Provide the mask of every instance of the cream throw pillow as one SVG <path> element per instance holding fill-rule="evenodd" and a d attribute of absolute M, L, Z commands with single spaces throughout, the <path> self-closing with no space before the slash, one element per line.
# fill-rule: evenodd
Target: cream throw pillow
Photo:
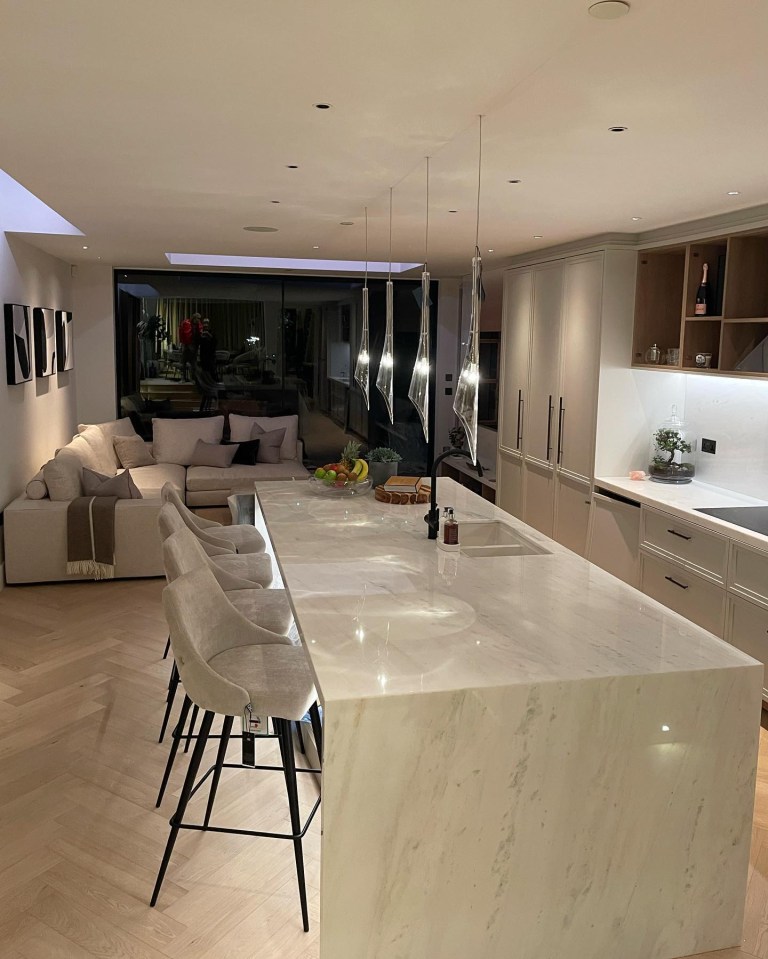
<path fill-rule="evenodd" d="M 25 490 L 27 498 L 36 500 L 48 497 L 48 489 L 44 479 L 44 468 L 42 468 L 28 483 Z"/>
<path fill-rule="evenodd" d="M 83 463 L 77 454 L 66 446 L 58 452 L 56 456 L 43 466 L 43 474 L 46 486 L 49 492 L 50 499 L 54 501 L 69 501 L 83 495 L 82 484 L 82 475 Z"/>
<path fill-rule="evenodd" d="M 126 417 L 112 421 L 96 424 L 91 424 L 91 426 L 101 431 L 106 441 L 115 471 L 121 465 L 113 446 L 113 437 L 117 435 L 126 436 L 137 435 L 130 419 Z M 89 424 L 78 424 L 78 432 L 82 433 L 89 428 Z"/>
<path fill-rule="evenodd" d="M 135 433 L 131 436 L 124 436 L 116 435 L 112 437 L 113 446 L 122 467 L 127 468 L 134 468 L 155 465 L 157 461 L 142 438 Z"/>
<path fill-rule="evenodd" d="M 280 451 L 280 461 L 295 461 L 297 457 L 298 429 L 298 414 L 274 417 L 252 417 L 235 414 L 229 414 L 230 430 L 230 439 L 235 442 L 248 440 L 252 438 L 261 438 L 261 434 L 283 428 L 285 432 Z M 253 426 L 258 426 L 259 430 L 254 430 Z"/>
<path fill-rule="evenodd" d="M 173 463 L 184 466 L 191 465 L 197 441 L 202 440 L 209 443 L 220 443 L 223 434 L 224 416 L 189 419 L 168 419 L 156 418 L 152 419 L 153 429 L 153 453 L 158 463 Z"/>
<path fill-rule="evenodd" d="M 230 467 L 238 449 L 238 445 L 224 445 L 216 443 L 207 443 L 202 440 L 198 440 L 194 452 L 191 465 L 224 468 Z"/>

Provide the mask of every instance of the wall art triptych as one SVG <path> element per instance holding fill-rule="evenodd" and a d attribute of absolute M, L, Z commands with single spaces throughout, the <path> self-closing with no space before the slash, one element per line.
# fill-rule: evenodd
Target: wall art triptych
<path fill-rule="evenodd" d="M 31 311 L 29 306 L 16 304 L 4 304 L 7 382 L 10 386 L 30 381 L 34 375 L 41 378 L 50 376 L 55 372 L 66 372 L 74 368 L 72 312 L 36 307 Z"/>

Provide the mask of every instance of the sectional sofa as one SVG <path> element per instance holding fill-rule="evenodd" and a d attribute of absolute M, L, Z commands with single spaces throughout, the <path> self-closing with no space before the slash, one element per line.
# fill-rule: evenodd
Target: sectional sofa
<path fill-rule="evenodd" d="M 263 480 L 306 479 L 309 474 L 302 464 L 303 446 L 298 437 L 298 416 L 248 417 L 231 415 L 227 424 L 224 415 L 197 419 L 157 419 L 153 421 L 153 441 L 145 445 L 156 462 L 129 469 L 142 498 L 118 500 L 115 511 L 115 578 L 163 576 L 163 565 L 156 517 L 161 505 L 160 490 L 167 481 L 173 484 L 191 508 L 226 507 L 228 495 L 239 490 L 252 490 L 255 482 Z M 82 472 L 84 467 L 112 477 L 123 470 L 115 446 L 115 437 L 137 436 L 128 418 L 105 423 L 78 426 L 78 434 L 52 458 L 30 482 L 23 494 L 8 505 L 4 512 L 5 569 L 6 583 L 13 584 L 76 580 L 84 577 L 67 574 L 67 511 L 71 499 L 83 495 Z M 192 465 L 197 440 L 218 445 L 226 435 L 237 441 L 281 429 L 285 431 L 279 450 L 279 461 L 224 467 Z"/>

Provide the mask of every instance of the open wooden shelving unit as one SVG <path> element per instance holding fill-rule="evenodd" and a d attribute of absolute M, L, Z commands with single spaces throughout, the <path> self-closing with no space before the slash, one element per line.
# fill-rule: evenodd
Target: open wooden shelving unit
<path fill-rule="evenodd" d="M 638 262 L 632 367 L 716 375 L 768 377 L 768 369 L 761 372 L 747 372 L 736 368 L 768 335 L 768 232 L 762 232 L 717 237 L 686 244 L 642 251 Z M 704 263 L 709 264 L 710 306 L 715 315 L 698 316 L 694 315 L 695 299 Z M 652 365 L 645 361 L 646 352 L 654 343 L 661 349 L 662 364 Z M 711 353 L 711 367 L 696 367 L 695 356 L 700 353 Z M 664 363 L 669 348 L 679 349 L 679 363 L 672 365 Z"/>

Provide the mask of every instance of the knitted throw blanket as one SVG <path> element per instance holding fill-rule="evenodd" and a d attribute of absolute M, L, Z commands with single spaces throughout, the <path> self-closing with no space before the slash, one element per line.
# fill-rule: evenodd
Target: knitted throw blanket
<path fill-rule="evenodd" d="M 97 580 L 114 578 L 114 528 L 115 508 L 118 498 L 106 496 L 76 498 L 69 503 L 67 517 L 67 573 L 71 575 L 82 575 Z"/>

